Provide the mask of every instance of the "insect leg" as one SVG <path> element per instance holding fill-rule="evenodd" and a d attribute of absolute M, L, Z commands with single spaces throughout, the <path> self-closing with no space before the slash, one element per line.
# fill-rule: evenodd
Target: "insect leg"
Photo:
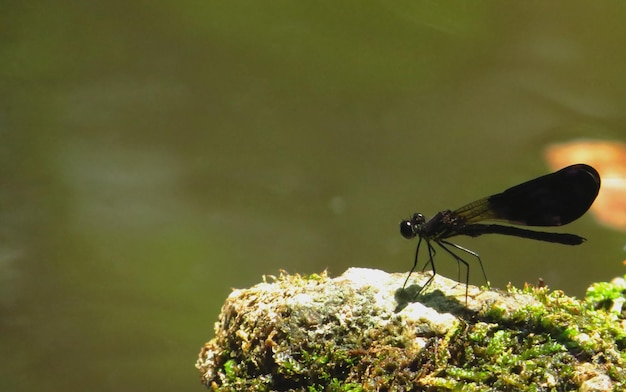
<path fill-rule="evenodd" d="M 430 262 L 430 264 L 432 268 L 432 274 L 424 284 L 418 291 L 416 294 L 416 296 L 420 294 L 432 281 L 434 278 L 436 274 L 436 269 L 434 264 L 434 260 L 435 250 L 430 242 L 431 241 L 426 240 L 426 243 L 429 255 L 429 259 L 427 263 L 426 262 L 426 267 Z"/>
<path fill-rule="evenodd" d="M 418 260 L 419 251 L 422 240 L 422 237 L 420 237 L 417 245 L 415 254 L 414 263 L 410 271 L 405 280 L 403 287 L 403 289 L 405 288 L 408 281 L 412 273 L 413 273 L 417 266 Z"/>
<path fill-rule="evenodd" d="M 440 240 L 439 243 L 441 246 L 441 243 L 448 245 L 474 256 L 479 262 L 483 276 L 486 282 L 489 283 L 489 281 L 486 275 L 482 261 L 479 255 L 475 252 L 471 250 L 461 246 L 457 244 L 455 244 L 445 240 Z M 450 253 L 453 253 L 449 250 L 442 246 L 442 247 Z M 468 273 L 469 275 L 469 270 Z"/>
<path fill-rule="evenodd" d="M 437 241 L 438 245 L 453 257 L 457 262 L 460 271 L 460 265 L 461 263 L 465 266 L 466 270 L 466 276 L 465 283 L 466 287 L 465 294 L 465 301 L 467 305 L 468 291 L 469 277 L 470 267 L 468 263 L 463 259 L 445 246 L 448 245 L 456 248 L 461 250 L 468 251 L 468 253 L 472 254 L 477 256 L 477 254 L 455 244 L 451 243 L 447 241 L 439 240 L 441 241 Z"/>
<path fill-rule="evenodd" d="M 422 272 L 424 272 L 430 263 L 432 269 L 434 273 L 434 267 L 433 262 L 434 258 L 436 255 L 436 250 L 434 247 L 430 246 L 429 247 L 429 255 L 430 257 L 428 262 L 426 262 L 426 263 L 422 269 Z M 428 242 L 427 242 L 428 244 L 430 243 Z"/>

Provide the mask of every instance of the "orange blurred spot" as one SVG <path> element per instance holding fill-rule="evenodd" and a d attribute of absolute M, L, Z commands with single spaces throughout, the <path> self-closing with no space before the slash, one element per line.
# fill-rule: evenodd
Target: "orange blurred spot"
<path fill-rule="evenodd" d="M 599 173 L 601 177 L 601 188 L 598 196 L 591 208 L 592 212 L 600 222 L 610 227 L 626 231 L 626 143 L 596 140 L 581 140 L 572 142 L 551 145 L 546 148 L 545 157 L 549 165 L 554 171 L 575 163 L 585 163 L 594 167 Z"/>

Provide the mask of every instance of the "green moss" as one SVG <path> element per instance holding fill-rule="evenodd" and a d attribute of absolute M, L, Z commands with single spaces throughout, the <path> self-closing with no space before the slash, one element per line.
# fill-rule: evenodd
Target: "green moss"
<path fill-rule="evenodd" d="M 603 282 L 595 283 L 587 289 L 586 300 L 590 305 L 596 309 L 603 309 L 612 313 L 616 318 L 623 319 L 626 312 L 623 307 L 626 300 L 625 296 L 626 290 L 626 278 L 617 278 L 610 282 Z M 620 341 L 620 345 L 624 346 L 623 337 Z"/>
<path fill-rule="evenodd" d="M 237 365 L 235 360 L 231 359 L 231 360 L 226 361 L 223 366 L 224 371 L 226 376 L 229 380 L 233 381 L 236 379 L 237 369 Z"/>
<path fill-rule="evenodd" d="M 626 389 L 626 335 L 622 307 L 625 289 L 621 282 L 594 284 L 583 301 L 546 288 L 509 288 L 481 306 L 479 311 L 471 312 L 457 302 L 446 302 L 446 296 L 433 296 L 434 305 L 407 304 L 402 312 L 382 312 L 376 305 L 376 291 L 366 286 L 353 287 L 330 284 L 326 274 L 306 277 L 282 275 L 270 286 L 258 291 L 243 292 L 236 302 L 225 304 L 218 337 L 208 344 L 213 352 L 222 352 L 214 360 L 212 378 L 206 381 L 210 389 L 226 391 L 255 390 L 342 391 L 411 390 L 450 390 L 479 391 L 508 390 L 523 391 L 578 390 L 583 381 L 596 376 L 608 377 L 616 391 Z M 454 314 L 444 325 L 420 324 L 428 312 L 445 314 L 444 306 Z M 417 310 L 423 311 L 414 320 L 408 316 Z"/>
<path fill-rule="evenodd" d="M 325 276 L 318 274 L 314 273 L 304 277 L 302 278 L 305 279 L 316 281 L 323 281 L 323 280 Z"/>

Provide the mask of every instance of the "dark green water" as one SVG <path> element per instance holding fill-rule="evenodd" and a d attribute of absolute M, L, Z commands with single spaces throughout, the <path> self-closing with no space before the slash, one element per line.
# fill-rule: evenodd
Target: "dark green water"
<path fill-rule="evenodd" d="M 9 2 L 2 6 L 0 125 L 0 348 L 0 389 L 8 391 L 183 391 L 203 390 L 194 363 L 201 346 L 210 337 L 222 303 L 232 288 L 259 283 L 263 274 L 319 272 L 327 267 L 333 276 L 354 265 L 403 272 L 411 266 L 415 243 L 401 238 L 397 223 L 417 211 L 430 216 L 548 172 L 541 153 L 548 143 L 586 137 L 625 140 L 626 7 L 620 2 L 525 2 L 520 4 L 495 2 L 360 2 L 311 4 L 295 2 L 45 2 Z M 565 228 L 590 240 L 577 248 L 495 236 L 457 241 L 480 253 L 494 287 L 544 280 L 550 286 L 580 297 L 589 283 L 623 274 L 624 235 L 597 225 L 589 215 Z M 457 265 L 440 253 L 437 266 L 440 273 L 455 278 Z M 483 284 L 479 268 L 474 264 L 471 282 Z"/>

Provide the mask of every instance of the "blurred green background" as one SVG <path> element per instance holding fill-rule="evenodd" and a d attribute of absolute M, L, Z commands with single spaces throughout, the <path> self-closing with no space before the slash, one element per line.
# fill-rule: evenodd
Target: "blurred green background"
<path fill-rule="evenodd" d="M 305 274 L 328 269 L 332 277 L 355 265 L 402 273 L 410 268 L 415 245 L 399 236 L 398 222 L 417 211 L 432 216 L 550 171 L 541 157 L 546 144 L 584 137 L 624 140 L 626 125 L 626 7 L 623 2 L 487 2 L 385 1 L 315 2 L 111 1 L 107 2 L 5 2 L 1 7 L 0 188 L 0 389 L 4 391 L 174 391 L 203 391 L 194 364 L 202 344 L 211 338 L 220 307 L 232 288 L 247 287 L 280 270 Z M 589 283 L 623 274 L 624 234 L 601 227 L 589 215 L 561 230 L 589 238 L 583 246 L 573 247 L 495 236 L 455 241 L 480 253 L 494 288 L 544 279 L 549 286 L 580 297 Z M 456 263 L 440 254 L 437 272 L 456 278 Z M 478 265 L 472 264 L 471 283 L 484 284 Z"/>

